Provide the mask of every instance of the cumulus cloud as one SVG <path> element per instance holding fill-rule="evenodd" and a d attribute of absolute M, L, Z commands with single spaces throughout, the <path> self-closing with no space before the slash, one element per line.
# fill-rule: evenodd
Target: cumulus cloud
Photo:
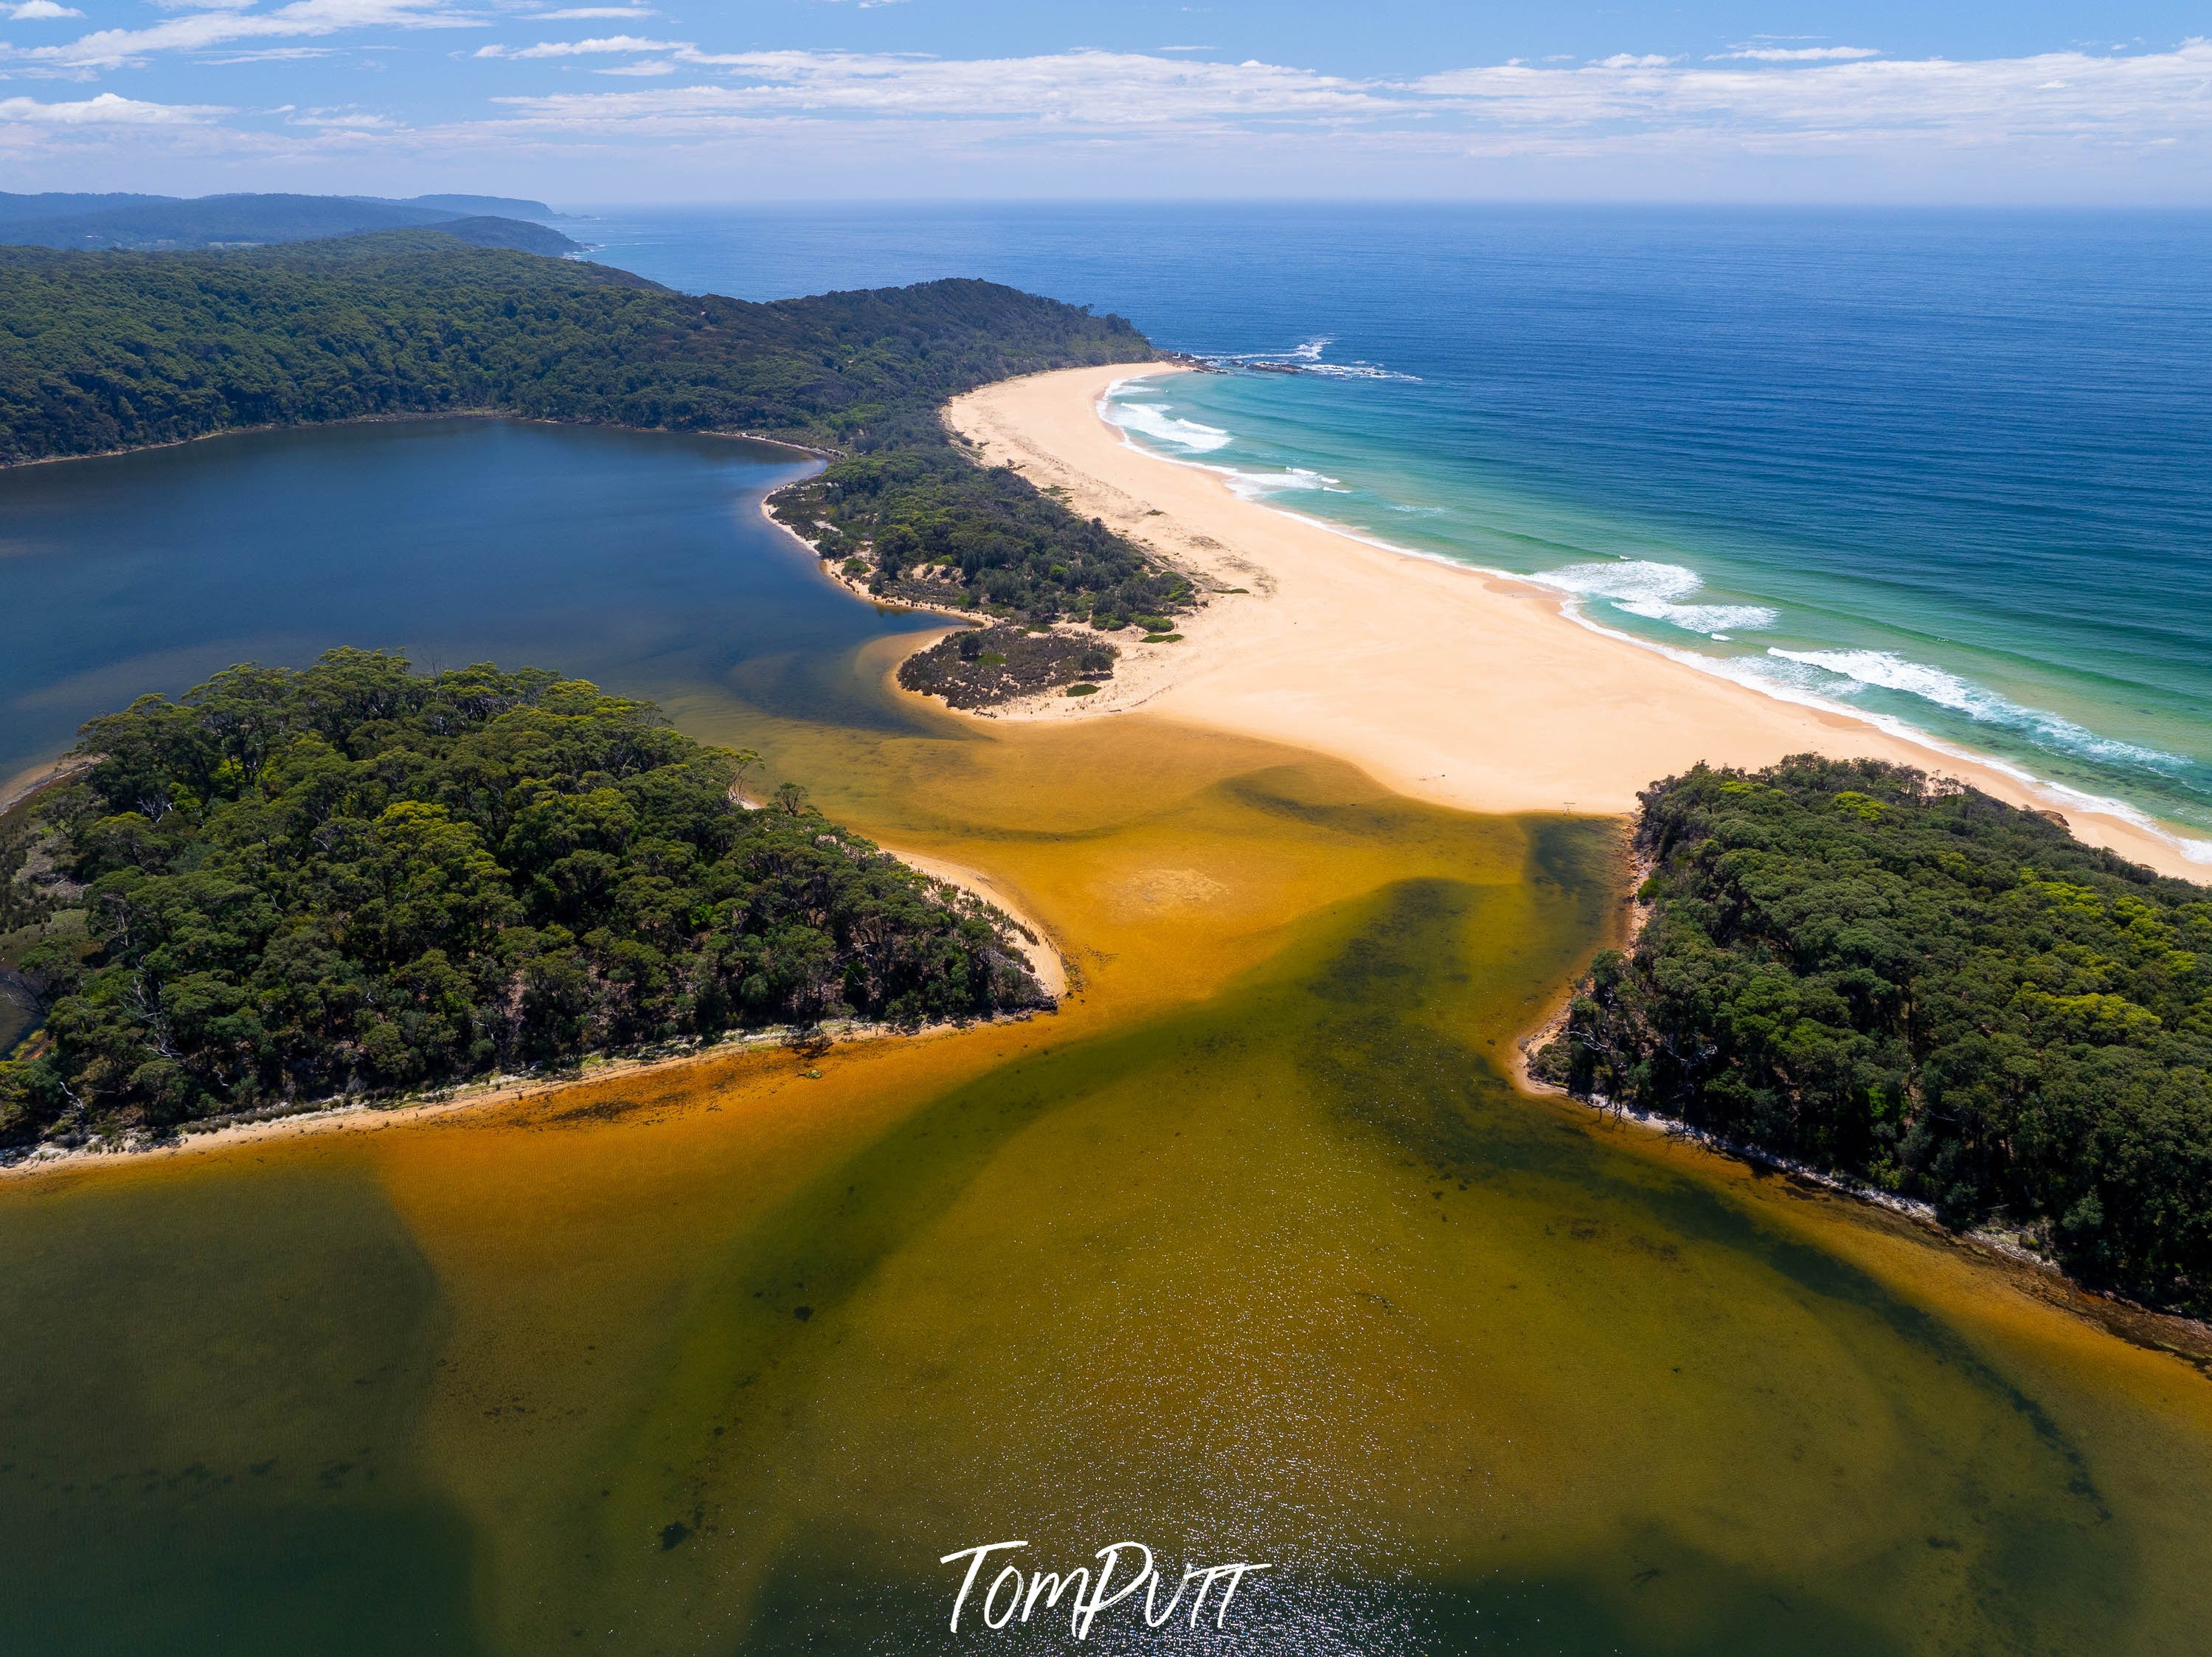
<path fill-rule="evenodd" d="M 57 0 L 22 0 L 22 3 L 16 4 L 8 10 L 6 15 L 12 21 L 32 21 L 78 17 L 84 15 L 81 10 L 57 3 Z"/>
<path fill-rule="evenodd" d="M 1048 136 L 1084 130 L 1335 131 L 1504 141 L 1522 133 L 1602 132 L 1609 143 L 1643 136 L 1699 134 L 1733 143 L 1752 136 L 1819 135 L 1840 139 L 1905 131 L 1994 140 L 2039 133 L 2148 140 L 2171 131 L 2212 131 L 2212 42 L 2193 40 L 2169 52 L 2113 58 L 2073 52 L 1976 61 L 1881 59 L 1869 47 L 1742 47 L 1744 52 L 1819 52 L 1721 66 L 1692 65 L 1652 55 L 1622 54 L 1575 68 L 1513 63 L 1443 72 L 1407 82 L 1356 80 L 1261 62 L 1214 64 L 1140 54 L 1080 52 L 1036 57 L 957 60 L 902 55 L 791 51 L 714 54 L 690 45 L 618 37 L 545 45 L 496 55 L 548 57 L 625 52 L 659 53 L 654 76 L 673 63 L 716 74 L 712 83 L 625 91 L 501 97 L 514 121 L 599 131 L 633 126 L 699 131 L 774 117 L 817 123 L 963 121 Z"/>
<path fill-rule="evenodd" d="M 0 98 L 0 124 L 57 127 L 114 126 L 174 126 L 200 123 L 234 113 L 222 107 L 167 105 L 131 99 L 109 92 L 81 101 L 44 103 L 27 97 Z"/>
<path fill-rule="evenodd" d="M 1493 128 L 1632 126 L 1647 131 L 1727 131 L 1839 137 L 1907 131 L 1990 139 L 2055 134 L 2148 140 L 2174 131 L 2212 131 L 2212 43 L 2197 38 L 2166 52 L 2112 58 L 2075 52 L 1976 61 L 1875 59 L 1775 67 L 1544 70 L 1512 66 L 1449 71 L 1410 82 L 1409 92 L 1455 108 L 1478 125 Z"/>
<path fill-rule="evenodd" d="M 1770 46 L 1741 46 L 1723 53 L 1710 54 L 1706 61 L 1752 60 L 1771 63 L 1796 63 L 1830 60 L 1856 60 L 1881 56 L 1878 49 L 1838 46 L 1793 48 Z"/>
<path fill-rule="evenodd" d="M 1897 178 L 1925 179 L 1933 144 L 2021 176 L 2038 161 L 2134 155 L 2165 144 L 2201 161 L 2212 144 L 2212 41 L 2114 56 L 2087 49 L 1982 60 L 1886 58 L 1871 47 L 1753 39 L 1701 63 L 1626 52 L 1592 62 L 1515 61 L 1401 79 L 1342 76 L 1270 62 L 1218 63 L 1176 53 L 1090 51 L 959 60 L 913 54 L 790 50 L 722 52 L 641 32 L 486 46 L 473 55 L 522 80 L 483 114 L 389 131 L 349 118 L 345 142 L 446 152 L 459 145 L 505 145 L 511 153 L 632 157 L 726 145 L 865 170 L 890 157 L 921 175 L 994 180 L 1053 155 L 1112 168 L 1125 156 L 1241 158 L 1244 178 L 1307 176 L 1318 159 L 1336 185 L 1462 178 L 1466 162 L 1505 157 L 1577 161 L 1639 154 L 1672 168 L 1680 156 L 1858 155 Z M 338 50 L 331 38 L 351 27 L 446 28 L 482 22 L 485 0 L 295 0 L 264 11 L 182 10 L 144 30 L 102 30 L 64 48 L 3 48 L 15 73 L 90 73 L 81 65 L 140 61 L 159 50 L 212 56 Z M 325 142 L 253 129 L 244 119 L 179 143 Z M 555 64 L 624 80 L 619 88 L 581 77 L 540 92 Z M 17 131 L 67 118 L 17 115 Z"/>
<path fill-rule="evenodd" d="M 1338 77 L 1256 62 L 1222 65 L 1098 51 L 1022 58 L 950 60 L 897 55 L 791 51 L 714 54 L 682 46 L 674 56 L 690 66 L 722 70 L 732 83 L 628 94 L 575 94 L 499 99 L 536 120 L 604 124 L 672 118 L 692 121 L 793 113 L 817 119 L 963 118 L 1112 128 L 1181 124 L 1391 116 L 1407 113 L 1403 96 Z"/>
<path fill-rule="evenodd" d="M 567 42 L 543 42 L 520 48 L 494 45 L 480 48 L 473 56 L 481 58 L 538 59 L 591 55 L 692 51 L 687 43 L 657 40 L 626 35 L 618 35 Z"/>

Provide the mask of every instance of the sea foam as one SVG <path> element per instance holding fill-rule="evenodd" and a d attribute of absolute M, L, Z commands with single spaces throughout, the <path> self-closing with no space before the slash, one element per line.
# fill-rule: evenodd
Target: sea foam
<path fill-rule="evenodd" d="M 1365 362 L 1334 363 L 1322 361 L 1322 354 L 1334 341 L 1331 336 L 1312 337 L 1290 350 L 1217 354 L 1205 359 L 1218 366 L 1228 367 L 1277 364 L 1291 366 L 1309 375 L 1325 378 L 1369 380 L 1420 383 L 1419 377 Z"/>
<path fill-rule="evenodd" d="M 2193 768 L 2191 760 L 2165 752 L 2103 736 L 2058 714 L 2021 704 L 1948 671 L 1877 649 L 1793 650 L 1770 647 L 1768 657 L 1814 673 L 1780 669 L 1781 676 L 1826 694 L 1855 696 L 1874 687 L 1908 694 L 1984 723 L 2004 727 L 2048 750 L 2124 766 L 2132 765 L 2177 777 Z"/>
<path fill-rule="evenodd" d="M 1233 441 L 1231 433 L 1218 428 L 1176 417 L 1160 405 L 1109 398 L 1104 405 L 1107 418 L 1127 431 L 1136 432 L 1193 452 L 1203 453 L 1222 448 Z"/>
<path fill-rule="evenodd" d="M 1256 472 L 1223 468 L 1223 474 L 1232 492 L 1247 500 L 1258 500 L 1285 491 L 1319 490 L 1329 493 L 1351 493 L 1338 479 L 1310 468 L 1291 467 L 1279 472 Z"/>
<path fill-rule="evenodd" d="M 1778 612 L 1767 606 L 1680 602 L 1703 588 L 1703 578 L 1685 566 L 1646 560 L 1584 563 L 1529 576 L 1527 579 L 1583 597 L 1606 600 L 1621 612 L 1708 636 L 1772 627 L 1778 620 Z"/>

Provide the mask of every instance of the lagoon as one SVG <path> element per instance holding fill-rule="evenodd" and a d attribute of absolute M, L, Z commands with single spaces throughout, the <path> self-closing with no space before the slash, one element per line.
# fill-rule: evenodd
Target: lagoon
<path fill-rule="evenodd" d="M 82 720 L 152 691 L 174 695 L 234 662 L 301 665 L 333 645 L 397 649 L 427 667 L 483 661 L 544 662 L 671 705 L 742 698 L 755 704 L 802 707 L 861 725 L 897 716 L 822 668 L 871 640 L 929 624 L 857 605 L 822 578 L 813 559 L 759 514 L 759 495 L 812 465 L 793 451 L 743 441 L 477 418 L 371 423 L 234 435 L 169 448 L 0 471 L 0 784 L 67 749 Z"/>
<path fill-rule="evenodd" d="M 954 1549 L 1016 1536 L 1053 1561 L 1133 1537 L 1183 1563 L 1260 1560 L 1227 1632 L 1098 1625 L 1100 1649 L 1623 1653 L 2190 1653 L 2212 1611 L 2212 1381 L 2184 1357 L 2116 1337 L 2078 1297 L 1887 1216 L 1515 1089 L 1512 1045 L 1622 917 L 1616 825 L 1582 818 L 1477 818 L 1398 800 L 1341 765 L 1146 719 L 986 728 L 901 709 L 881 682 L 897 636 L 922 625 L 842 594 L 758 521 L 757 492 L 792 463 L 722 443 L 468 420 L 251 436 L 82 466 L 101 488 L 4 476 L 42 539 L 3 565 L 45 608 L 7 692 L 65 737 L 67 719 L 246 655 L 290 661 L 333 643 L 408 645 L 422 659 L 538 661 L 663 698 L 696 735 L 753 743 L 833 815 L 896 844 L 990 870 L 1066 943 L 1083 988 L 1057 1017 L 803 1055 L 762 1051 L 540 1092 L 508 1105 L 0 1182 L 0 1649 L 64 1653 L 905 1653 L 950 1648 Z M 992 1637 L 1037 1650 L 1067 1640 L 1058 1621 Z"/>

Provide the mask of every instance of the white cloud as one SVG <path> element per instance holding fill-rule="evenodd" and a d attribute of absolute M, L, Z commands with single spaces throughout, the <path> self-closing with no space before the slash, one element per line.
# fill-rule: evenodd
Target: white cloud
<path fill-rule="evenodd" d="M 599 7 L 576 7 L 531 12 L 525 15 L 535 21 L 642 20 L 659 15 L 650 8 Z"/>
<path fill-rule="evenodd" d="M 482 19 L 457 10 L 450 0 L 296 0 L 267 12 L 202 8 L 141 29 L 98 30 L 67 45 L 27 48 L 0 47 L 0 59 L 67 70 L 92 70 L 125 67 L 161 53 L 203 52 L 252 40 L 323 37 L 369 26 L 411 29 L 483 27 Z"/>
<path fill-rule="evenodd" d="M 286 111 L 289 125 L 328 131 L 384 131 L 394 130 L 398 124 L 382 114 L 353 109 Z"/>
<path fill-rule="evenodd" d="M 696 54 L 689 43 L 659 40 L 625 35 L 618 35 L 567 42 L 540 42 L 528 47 L 516 48 L 496 45 L 483 47 L 472 55 L 481 58 L 541 59 L 588 55 L 671 52 Z"/>
<path fill-rule="evenodd" d="M 385 129 L 362 117 L 284 129 L 190 113 L 176 138 L 129 141 L 241 157 L 336 153 L 436 158 L 497 152 L 540 165 L 598 166 L 617 188 L 642 162 L 681 172 L 735 161 L 786 163 L 812 188 L 864 191 L 895 176 L 924 188 L 1029 192 L 1083 179 L 1099 190 L 1198 193 L 1188 158 L 1202 154 L 1206 180 L 1224 191 L 1546 193 L 1547 178 L 1674 199 L 1726 177 L 1770 200 L 1806 180 L 1850 178 L 1862 198 L 1940 195 L 1942 177 L 1999 180 L 2012 198 L 2093 199 L 2101 183 L 2051 194 L 2049 178 L 2110 180 L 2140 198 L 2205 199 L 2212 164 L 2212 40 L 2114 57 L 2088 49 L 1979 61 L 1881 58 L 1873 49 L 1753 39 L 1702 64 L 1626 52 L 1594 63 L 1510 62 L 1399 80 L 1339 76 L 1284 64 L 1097 51 L 964 60 L 908 54 L 794 51 L 727 52 L 629 33 L 482 50 L 478 58 L 586 68 L 569 90 L 494 98 L 489 116 Z M 77 63 L 146 56 L 145 40 L 208 56 L 336 50 L 343 17 L 414 27 L 453 27 L 524 9 L 475 0 L 296 0 L 266 11 L 180 13 L 145 31 L 107 31 L 77 43 Z M 101 117 L 10 115 L 14 150 L 62 147 L 56 128 Z M 0 67 L 31 74 L 73 72 L 70 63 L 15 48 Z M 96 101 L 36 109 L 107 108 L 110 125 L 162 123 Z"/>
<path fill-rule="evenodd" d="M 204 122 L 234 112 L 222 107 L 166 105 L 134 100 L 105 92 L 83 101 L 43 104 L 27 97 L 0 98 L 0 123 L 47 126 L 173 126 Z"/>
<path fill-rule="evenodd" d="M 1337 77 L 1266 64 L 1215 64 L 1093 51 L 1025 58 L 950 60 L 897 55 L 799 52 L 709 54 L 684 46 L 674 55 L 690 66 L 724 69 L 734 84 L 672 88 L 648 94 L 586 94 L 499 99 L 536 121 L 620 125 L 638 119 L 702 121 L 796 112 L 818 119 L 966 119 L 1116 128 L 1237 121 L 1393 116 L 1407 112 L 1403 97 Z"/>
<path fill-rule="evenodd" d="M 1767 46 L 1744 46 L 1723 53 L 1708 55 L 1707 61 L 1751 60 L 1771 63 L 1810 62 L 1826 60 L 1854 60 L 1881 56 L 1878 49 L 1847 46 L 1825 46 L 1797 48 Z"/>
<path fill-rule="evenodd" d="M 7 15 L 12 21 L 33 21 L 83 16 L 81 10 L 57 3 L 57 0 L 23 0 L 8 11 Z"/>
<path fill-rule="evenodd" d="M 2195 40 L 2168 52 L 2114 58 L 2075 52 L 1978 61 L 1822 57 L 1709 67 L 1627 53 L 1581 67 L 1553 68 L 1516 63 L 1449 71 L 1406 82 L 1358 81 L 1259 62 L 1231 64 L 1094 51 L 1018 58 L 950 60 L 915 56 L 789 51 L 714 54 L 686 45 L 618 37 L 525 49 L 532 56 L 656 50 L 675 63 L 722 72 L 716 84 L 497 99 L 518 122 L 603 132 L 634 126 L 698 132 L 775 116 L 815 123 L 969 120 L 992 129 L 1054 134 L 1080 130 L 1345 130 L 1455 132 L 1474 142 L 1512 141 L 1514 134 L 1602 131 L 1610 144 L 1657 135 L 1702 134 L 1719 143 L 1799 134 L 1839 140 L 1907 131 L 1989 141 L 2045 132 L 2130 141 L 2177 130 L 2212 133 L 2212 42 Z"/>
<path fill-rule="evenodd" d="M 1410 82 L 1408 92 L 1455 109 L 1478 126 L 1495 130 L 1599 128 L 1673 133 L 1802 135 L 1831 140 L 1909 131 L 1977 141 L 2004 141 L 2038 134 L 2143 141 L 2171 131 L 2212 131 L 2212 43 L 2198 38 L 2164 52 L 2115 58 L 2073 52 L 1985 60 L 1893 59 L 1828 62 L 1784 67 L 1547 70 L 1508 66 L 1449 71 Z"/>

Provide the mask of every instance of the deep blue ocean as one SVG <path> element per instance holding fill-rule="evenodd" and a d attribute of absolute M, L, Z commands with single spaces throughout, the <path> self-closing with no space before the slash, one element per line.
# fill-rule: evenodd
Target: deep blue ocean
<path fill-rule="evenodd" d="M 982 276 L 1128 316 L 1158 344 L 1246 368 L 1132 389 L 1115 406 L 1133 442 L 1230 472 L 1239 489 L 1398 546 L 1538 577 L 1575 595 L 1583 618 L 1778 692 L 1840 703 L 2197 831 L 2212 827 L 2212 215 L 1497 209 L 1493 207 L 1032 207 L 604 211 L 567 226 L 601 259 L 679 288 L 761 299 L 954 275 Z M 1297 375 L 1252 371 L 1262 361 L 1299 365 Z"/>

